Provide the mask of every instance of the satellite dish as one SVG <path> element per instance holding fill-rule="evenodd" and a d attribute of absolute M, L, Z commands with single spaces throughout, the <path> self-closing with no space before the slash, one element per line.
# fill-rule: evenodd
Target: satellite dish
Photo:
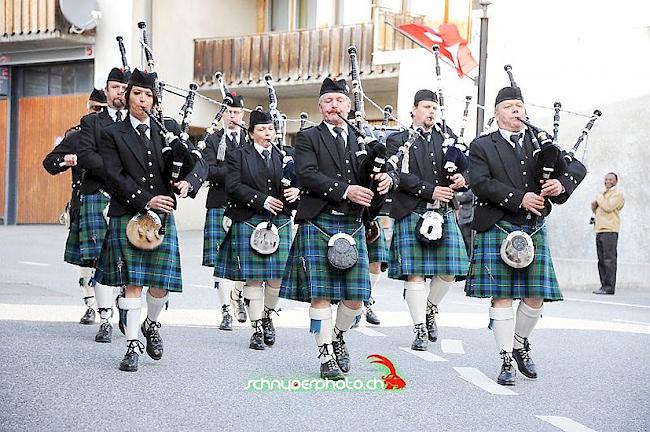
<path fill-rule="evenodd" d="M 70 32 L 81 33 L 86 30 L 94 29 L 97 25 L 97 20 L 102 16 L 96 0 L 59 0 L 59 5 L 62 13 L 68 22 L 71 24 Z"/>

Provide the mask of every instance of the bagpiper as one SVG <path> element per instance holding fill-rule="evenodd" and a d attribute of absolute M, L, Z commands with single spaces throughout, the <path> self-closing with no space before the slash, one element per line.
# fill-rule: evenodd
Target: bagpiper
<path fill-rule="evenodd" d="M 436 92 L 424 88 L 415 93 L 412 109 L 413 127 L 419 134 L 403 158 L 398 188 L 393 195 L 390 216 L 395 219 L 388 273 L 388 278 L 404 280 L 404 294 L 414 325 L 415 338 L 411 346 L 412 350 L 427 351 L 429 341 L 434 342 L 439 338 L 435 316 L 438 312 L 438 307 L 454 281 L 464 279 L 469 265 L 469 261 L 452 204 L 455 191 L 465 187 L 467 183 L 463 173 L 457 173 L 449 177 L 444 167 L 444 135 L 455 136 L 449 127 L 444 132 L 436 121 L 436 114 L 438 106 Z M 409 130 L 391 135 L 387 140 L 388 155 L 395 155 L 402 145 L 409 140 Z M 425 281 L 430 277 L 429 287 Z"/>
<path fill-rule="evenodd" d="M 65 132 L 64 138 L 60 142 L 43 160 L 43 166 L 52 176 L 66 171 L 71 167 L 72 175 L 72 195 L 61 217 L 62 221 L 68 229 L 68 234 L 65 246 L 64 261 L 79 267 L 79 284 L 86 310 L 79 322 L 85 325 L 95 324 L 97 303 L 95 297 L 95 289 L 92 279 L 94 268 L 83 266 L 79 246 L 79 219 L 81 195 L 81 188 L 84 175 L 84 171 L 78 166 L 78 145 L 81 137 L 79 124 Z M 89 113 L 101 111 L 106 107 L 106 96 L 102 90 L 93 89 L 87 103 Z"/>
<path fill-rule="evenodd" d="M 206 201 L 206 216 L 204 228 L 203 256 L 202 265 L 214 269 L 216 257 L 231 222 L 229 218 L 223 218 L 228 197 L 225 187 L 227 175 L 226 155 L 249 143 L 247 133 L 240 128 L 244 114 L 244 100 L 242 96 L 232 93 L 226 95 L 231 98 L 232 102 L 224 115 L 224 128 L 208 136 L 205 141 L 207 145 L 203 151 L 204 159 L 209 168 L 208 179 L 210 186 Z M 232 281 L 214 277 L 214 288 L 218 291 L 222 312 L 222 321 L 219 328 L 227 331 L 232 330 L 231 302 L 239 322 L 245 322 L 247 318 L 242 295 L 243 284 L 237 280 L 234 285 L 235 289 L 231 290 Z"/>
<path fill-rule="evenodd" d="M 119 308 L 125 312 L 124 324 L 127 341 L 127 351 L 119 367 L 121 371 L 138 371 L 138 351 L 143 354 L 144 346 L 138 337 L 138 329 L 145 335 L 147 353 L 153 360 L 161 360 L 163 353 L 163 341 L 159 333 L 160 324 L 158 319 L 168 300 L 170 292 L 182 292 L 181 264 L 174 212 L 176 205 L 175 191 L 181 196 L 194 196 L 201 186 L 207 170 L 206 164 L 196 162 L 190 151 L 192 143 L 184 150 L 182 144 L 175 142 L 173 151 L 161 152 L 165 145 L 160 128 L 149 116 L 158 103 L 156 92 L 156 74 L 143 72 L 134 69 L 124 94 L 129 115 L 122 121 L 102 129 L 99 150 L 113 194 L 109 212 L 110 224 L 97 269 L 97 282 L 105 285 L 122 287 L 124 293 L 119 299 Z M 141 295 L 144 286 L 148 287 L 146 296 L 147 317 L 140 327 Z M 180 129 L 173 119 L 165 119 L 165 128 L 177 136 Z M 172 184 L 173 167 L 180 168 L 177 181 Z M 182 160 L 175 160 L 177 152 L 181 154 Z M 127 236 L 127 229 L 132 229 L 133 236 Z M 202 164 L 201 170 L 194 167 Z"/>
<path fill-rule="evenodd" d="M 321 378 L 341 380 L 350 369 L 350 357 L 344 337 L 361 311 L 361 304 L 370 298 L 370 283 L 364 225 L 360 217 L 362 208 L 370 206 L 374 195 L 373 191 L 362 185 L 359 176 L 360 165 L 362 161 L 356 133 L 341 118 L 347 118 L 351 105 L 346 81 L 327 78 L 322 83 L 318 105 L 322 120 L 320 124 L 300 131 L 296 139 L 295 161 L 297 181 L 304 193 L 301 197 L 295 219 L 299 226 L 289 255 L 280 293 L 280 297 L 309 303 L 310 332 L 314 334 L 319 352 Z M 375 176 L 378 194 L 386 195 L 394 181 L 387 173 Z M 338 304 L 335 321 L 333 324 L 331 306 L 332 302 Z"/>

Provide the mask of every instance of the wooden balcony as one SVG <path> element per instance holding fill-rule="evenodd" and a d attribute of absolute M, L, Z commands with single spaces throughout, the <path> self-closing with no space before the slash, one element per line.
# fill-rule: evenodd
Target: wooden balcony
<path fill-rule="evenodd" d="M 21 50 L 30 49 L 46 49 L 71 45 L 88 44 L 94 43 L 95 29 L 86 31 L 82 35 L 69 33 L 70 23 L 66 20 L 61 11 L 57 0 L 0 0 L 0 51 L 8 52 L 17 49 Z"/>
<path fill-rule="evenodd" d="M 348 76 L 350 72 L 348 49 L 350 45 L 356 45 L 359 71 L 364 79 L 397 76 L 397 65 L 372 65 L 372 53 L 378 51 L 411 48 L 416 47 L 413 43 L 397 33 L 387 22 L 395 26 L 406 22 L 421 21 L 420 17 L 401 15 L 377 8 L 374 12 L 373 23 L 286 32 L 273 32 L 230 38 L 214 38 L 196 39 L 194 45 L 194 79 L 204 90 L 215 89 L 214 74 L 220 70 L 228 87 L 241 88 L 265 86 L 263 76 L 269 72 L 277 83 L 314 84 L 329 76 Z"/>

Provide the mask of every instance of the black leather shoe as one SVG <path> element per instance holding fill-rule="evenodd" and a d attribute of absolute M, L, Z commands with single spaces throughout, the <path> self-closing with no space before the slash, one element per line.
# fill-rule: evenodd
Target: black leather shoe
<path fill-rule="evenodd" d="M 163 341 L 159 334 L 158 330 L 162 325 L 158 322 L 150 321 L 147 317 L 141 326 L 141 330 L 146 339 L 146 350 L 148 355 L 154 360 L 160 360 L 163 355 Z"/>
<path fill-rule="evenodd" d="M 428 340 L 432 342 L 436 342 L 438 338 L 438 334 L 439 334 L 435 316 L 438 312 L 437 306 L 432 304 L 431 302 L 427 302 L 426 324 L 428 336 Z"/>
<path fill-rule="evenodd" d="M 593 294 L 602 295 L 614 295 L 614 291 L 607 291 L 602 288 L 601 288 L 598 290 L 593 291 Z"/>
<path fill-rule="evenodd" d="M 523 338 L 523 347 L 513 349 L 512 355 L 517 364 L 518 370 L 525 376 L 532 379 L 538 378 L 537 377 L 536 367 L 532 359 L 529 354 L 530 349 L 530 345 L 527 338 Z"/>
<path fill-rule="evenodd" d="M 247 315 L 242 295 L 240 295 L 237 297 L 233 298 L 233 294 L 236 295 L 236 291 L 232 289 L 231 296 L 231 303 L 237 317 L 238 322 L 243 323 L 247 321 Z"/>
<path fill-rule="evenodd" d="M 497 381 L 498 384 L 506 386 L 511 386 L 515 385 L 515 380 L 516 372 L 514 367 L 512 363 L 512 358 L 511 354 L 501 350 L 501 354 L 503 361 L 500 374 L 499 375 Z"/>
<path fill-rule="evenodd" d="M 337 363 L 329 349 L 329 345 L 320 345 L 319 348 L 319 359 L 324 356 L 328 359 L 326 361 L 321 363 L 320 370 L 320 375 L 321 379 L 334 380 L 340 380 L 345 378 L 339 367 Z"/>
<path fill-rule="evenodd" d="M 368 323 L 374 325 L 380 325 L 380 320 L 369 304 L 366 308 L 365 318 Z"/>
<path fill-rule="evenodd" d="M 334 331 L 335 337 L 332 343 L 333 350 L 336 361 L 340 370 L 344 373 L 348 373 L 351 369 L 351 365 L 350 356 L 345 342 L 343 338 L 343 332 L 339 331 L 335 328 Z"/>
<path fill-rule="evenodd" d="M 411 349 L 417 351 L 426 351 L 428 347 L 428 333 L 426 328 L 424 324 L 417 324 L 414 328 L 414 333 L 416 333 L 416 336 L 412 344 Z"/>
<path fill-rule="evenodd" d="M 264 337 L 264 343 L 268 346 L 273 346 L 276 340 L 276 332 L 272 320 L 269 316 L 268 318 L 262 318 L 262 325 Z"/>
<path fill-rule="evenodd" d="M 81 324 L 86 325 L 90 325 L 95 323 L 95 319 L 96 315 L 95 310 L 91 308 L 87 308 L 86 312 L 84 314 L 81 318 L 79 322 Z"/>
<path fill-rule="evenodd" d="M 229 312 L 229 307 L 227 306 L 222 306 L 222 321 L 219 327 L 220 330 L 228 331 L 232 331 L 232 317 Z"/>
<path fill-rule="evenodd" d="M 139 354 L 135 352 L 137 348 L 142 354 L 143 352 L 144 345 L 138 340 L 128 340 L 127 351 L 124 357 L 119 366 L 120 371 L 134 372 L 138 370 L 138 366 Z"/>
<path fill-rule="evenodd" d="M 262 325 L 262 320 L 257 320 L 253 322 L 254 333 L 251 335 L 250 341 L 249 348 L 255 350 L 265 350 L 264 337 L 264 331 Z"/>
<path fill-rule="evenodd" d="M 111 343 L 112 337 L 112 326 L 110 322 L 106 321 L 101 323 L 95 337 L 95 342 L 102 343 Z"/>

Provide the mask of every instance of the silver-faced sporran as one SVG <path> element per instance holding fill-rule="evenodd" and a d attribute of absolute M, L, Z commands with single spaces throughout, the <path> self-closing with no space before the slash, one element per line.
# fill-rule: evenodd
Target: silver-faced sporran
<path fill-rule="evenodd" d="M 143 214 L 138 214 L 131 219 L 127 225 L 127 238 L 133 247 L 144 250 L 153 250 L 160 246 L 164 238 L 164 234 L 161 231 L 162 223 L 160 217 L 154 212 L 150 210 Z"/>
<path fill-rule="evenodd" d="M 346 270 L 354 266 L 358 260 L 358 252 L 356 242 L 353 237 L 345 233 L 339 233 L 330 237 L 328 244 L 327 258 L 330 264 L 335 268 L 341 270 Z"/>
<path fill-rule="evenodd" d="M 506 238 L 502 243 L 500 253 L 502 260 L 511 267 L 516 268 L 524 268 L 532 263 L 535 254 L 533 241 L 530 235 L 522 231 L 517 230 L 508 234 Z"/>
<path fill-rule="evenodd" d="M 422 242 L 428 244 L 434 244 L 442 238 L 444 227 L 444 217 L 435 211 L 427 211 L 421 216 L 416 225 L 416 238 Z"/>
<path fill-rule="evenodd" d="M 269 255 L 276 252 L 280 243 L 280 239 L 277 226 L 270 222 L 261 222 L 256 226 L 251 235 L 250 240 L 250 245 L 253 250 L 263 255 Z"/>

